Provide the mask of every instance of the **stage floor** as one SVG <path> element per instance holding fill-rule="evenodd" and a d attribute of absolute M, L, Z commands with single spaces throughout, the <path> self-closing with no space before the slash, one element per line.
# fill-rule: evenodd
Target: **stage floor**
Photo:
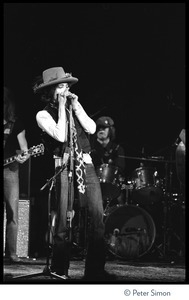
<path fill-rule="evenodd" d="M 106 262 L 105 269 L 109 272 L 115 274 L 117 277 L 116 281 L 111 282 L 111 284 L 124 283 L 137 283 L 141 284 L 160 283 L 172 284 L 179 283 L 183 284 L 186 283 L 186 275 L 185 264 L 183 261 L 177 262 L 169 260 L 167 261 L 140 260 L 133 262 L 114 259 Z M 3 283 L 7 284 L 12 283 L 56 283 L 85 283 L 82 279 L 84 272 L 85 259 L 74 259 L 70 261 L 69 275 L 72 279 L 64 280 L 50 276 L 49 269 L 46 258 L 34 259 L 36 258 L 24 258 L 21 264 L 9 264 L 4 260 L 4 266 Z M 26 275 L 30 275 L 23 278 L 19 276 L 24 276 Z M 90 282 L 94 284 L 98 282 Z"/>

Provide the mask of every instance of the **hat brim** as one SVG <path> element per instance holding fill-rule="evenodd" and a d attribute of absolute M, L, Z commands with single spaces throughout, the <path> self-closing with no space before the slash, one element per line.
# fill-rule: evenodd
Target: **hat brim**
<path fill-rule="evenodd" d="M 35 90 L 34 92 L 36 93 L 49 86 L 56 85 L 60 83 L 70 83 L 68 84 L 72 85 L 78 82 L 78 79 L 75 77 L 68 77 L 70 78 L 65 78 L 54 80 L 50 82 L 46 83 L 43 84 L 43 83 L 36 87 L 35 86 Z"/>

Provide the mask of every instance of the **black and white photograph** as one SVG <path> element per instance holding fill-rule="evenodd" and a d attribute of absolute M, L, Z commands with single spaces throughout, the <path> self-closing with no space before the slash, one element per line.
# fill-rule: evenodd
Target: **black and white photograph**
<path fill-rule="evenodd" d="M 125 285 L 125 296 L 151 296 L 159 297 L 172 296 L 168 290 L 158 289 L 159 285 L 186 285 L 186 226 L 185 222 L 186 204 L 185 180 L 186 124 L 185 116 L 186 30 L 186 2 L 163 3 L 3 3 L 3 56 L 4 138 L 3 148 L 4 156 L 3 170 L 4 198 L 2 212 L 2 246 L 3 273 L 1 285 L 41 284 L 69 286 L 74 285 Z M 134 289 L 138 285 L 157 285 L 156 288 L 145 291 Z M 127 290 L 129 284 L 133 288 Z"/>

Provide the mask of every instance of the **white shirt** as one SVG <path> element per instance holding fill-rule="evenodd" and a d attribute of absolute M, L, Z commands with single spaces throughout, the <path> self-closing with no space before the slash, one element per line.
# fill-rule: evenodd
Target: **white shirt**
<path fill-rule="evenodd" d="M 53 138 L 58 141 L 61 142 L 66 142 L 67 140 L 67 124 L 66 115 L 65 113 L 65 118 L 60 120 L 60 117 L 57 122 L 57 124 L 55 121 L 52 117 L 46 110 L 42 110 L 37 113 L 36 118 L 37 123 L 39 127 Z M 73 108 L 76 116 L 79 121 L 85 132 L 90 134 L 94 134 L 96 130 L 96 124 L 87 114 L 78 100 L 76 104 Z M 86 163 L 90 163 L 92 162 L 91 158 L 89 154 L 85 154 L 84 153 L 83 158 Z"/>

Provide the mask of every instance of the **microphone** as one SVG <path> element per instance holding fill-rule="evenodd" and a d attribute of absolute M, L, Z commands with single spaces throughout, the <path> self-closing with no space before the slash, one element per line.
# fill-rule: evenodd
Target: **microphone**
<path fill-rule="evenodd" d="M 72 101 L 75 97 L 74 93 L 73 95 L 68 89 L 65 93 L 66 98 L 67 102 L 66 100 L 68 106 L 69 106 L 71 110 L 72 107 Z"/>
<path fill-rule="evenodd" d="M 72 94 L 68 89 L 65 93 L 65 96 L 68 97 L 66 98 L 71 100 L 74 99 L 74 94 Z"/>

